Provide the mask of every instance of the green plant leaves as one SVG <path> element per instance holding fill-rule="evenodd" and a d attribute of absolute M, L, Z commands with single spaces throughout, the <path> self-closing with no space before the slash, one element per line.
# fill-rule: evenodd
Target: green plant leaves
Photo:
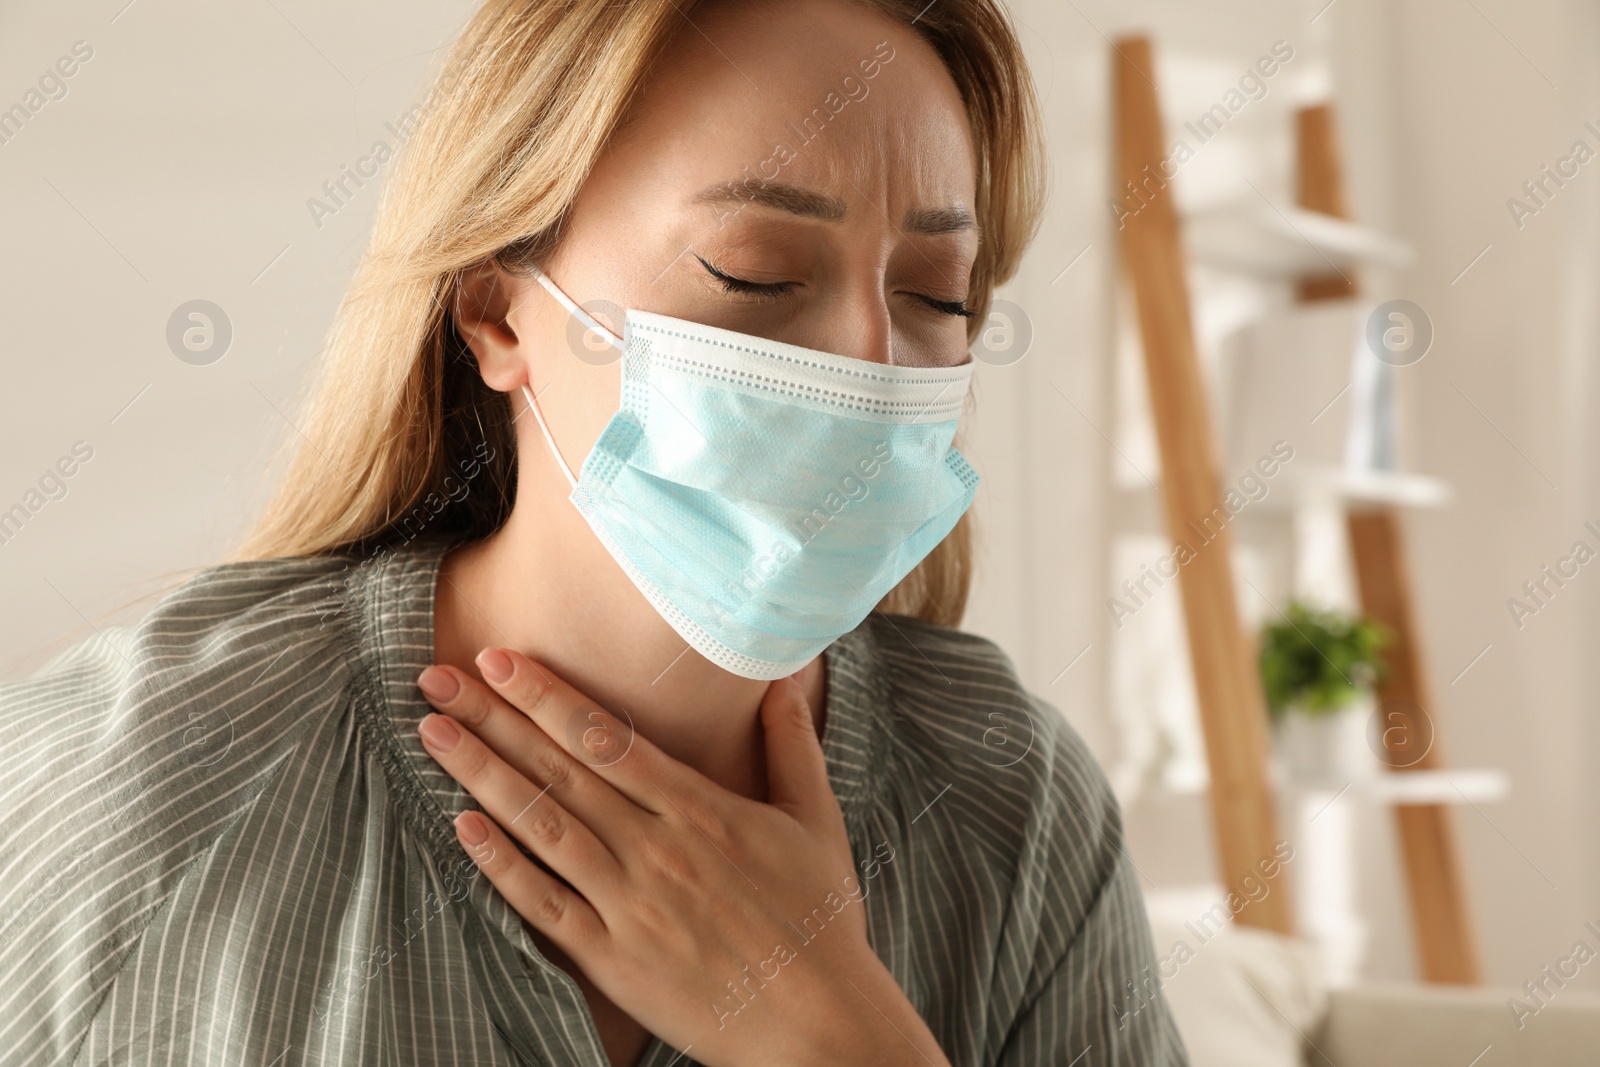
<path fill-rule="evenodd" d="M 1279 619 L 1263 627 L 1258 661 L 1269 711 L 1276 718 L 1292 706 L 1312 714 L 1331 713 L 1356 701 L 1387 673 L 1387 665 L 1379 653 L 1393 641 L 1392 632 L 1375 620 L 1317 608 L 1298 600 L 1291 602 Z"/>

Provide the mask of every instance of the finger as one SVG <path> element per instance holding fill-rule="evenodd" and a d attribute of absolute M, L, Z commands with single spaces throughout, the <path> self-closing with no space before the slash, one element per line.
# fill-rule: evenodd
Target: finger
<path fill-rule="evenodd" d="M 769 803 L 788 812 L 804 824 L 814 817 L 840 811 L 827 774 L 826 762 L 809 704 L 801 686 L 793 675 L 769 683 L 760 708 L 765 740 Z"/>
<path fill-rule="evenodd" d="M 694 788 L 702 789 L 711 782 L 634 732 L 630 722 L 600 706 L 549 670 L 512 649 L 490 648 L 479 654 L 477 662 L 488 684 L 511 705 L 524 713 L 564 750 L 639 806 L 656 814 L 665 814 L 672 809 L 660 799 L 662 790 L 676 795 L 692 782 Z"/>
<path fill-rule="evenodd" d="M 591 830 L 564 808 L 548 787 L 540 787 L 513 769 L 480 739 L 445 715 L 431 714 L 423 719 L 418 731 L 428 751 L 452 777 L 459 781 L 497 823 L 592 901 L 604 895 L 622 882 L 622 868 L 615 855 Z"/>
<path fill-rule="evenodd" d="M 417 682 L 431 705 L 464 726 L 516 770 L 540 787 L 549 786 L 562 805 L 595 833 L 616 854 L 622 843 L 622 835 L 639 827 L 629 825 L 644 814 L 629 799 L 571 755 L 525 715 L 480 681 L 453 667 L 437 665 L 423 671 Z"/>
<path fill-rule="evenodd" d="M 586 955 L 593 952 L 607 935 L 607 927 L 589 901 L 527 859 L 498 825 L 480 813 L 467 811 L 455 817 L 456 836 L 469 856 L 516 912 L 581 965 Z"/>

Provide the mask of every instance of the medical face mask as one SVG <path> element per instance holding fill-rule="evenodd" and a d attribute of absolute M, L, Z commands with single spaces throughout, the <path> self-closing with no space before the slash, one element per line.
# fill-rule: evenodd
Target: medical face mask
<path fill-rule="evenodd" d="M 769 680 L 793 673 L 862 621 L 886 594 L 948 534 L 972 501 L 980 477 L 951 445 L 974 363 L 951 367 L 898 367 L 817 351 L 636 309 L 627 309 L 621 339 L 610 333 L 540 272 L 536 279 L 575 316 L 621 351 L 621 403 L 575 477 L 557 447 L 533 393 L 522 389 L 549 448 L 573 489 L 568 498 L 641 593 L 686 642 L 711 661 L 742 677 Z"/>

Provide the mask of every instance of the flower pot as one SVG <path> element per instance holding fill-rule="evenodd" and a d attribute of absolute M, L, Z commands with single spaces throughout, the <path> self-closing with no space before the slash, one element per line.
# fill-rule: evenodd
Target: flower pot
<path fill-rule="evenodd" d="M 1325 784 L 1339 789 L 1350 782 L 1372 776 L 1377 770 L 1377 761 L 1369 743 L 1369 722 L 1375 707 L 1373 698 L 1369 695 L 1337 711 L 1313 713 L 1292 705 L 1275 722 L 1272 730 L 1275 752 L 1283 772 L 1290 781 Z"/>

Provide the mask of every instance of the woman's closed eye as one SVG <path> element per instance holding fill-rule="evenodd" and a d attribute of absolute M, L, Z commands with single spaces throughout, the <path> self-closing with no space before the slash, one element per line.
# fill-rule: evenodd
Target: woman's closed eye
<path fill-rule="evenodd" d="M 937 311 L 947 315 L 966 317 L 974 317 L 976 312 L 966 307 L 964 300 L 947 301 L 938 299 L 922 294 L 912 294 Z"/>
<path fill-rule="evenodd" d="M 725 292 L 744 294 L 767 299 L 778 299 L 788 294 L 798 287 L 799 283 L 791 281 L 763 283 L 737 277 L 720 269 L 695 253 L 696 258 L 711 275 L 720 281 Z M 911 295 L 934 310 L 946 315 L 972 317 L 976 312 L 966 308 L 963 300 L 943 300 L 923 294 L 913 293 Z"/>
<path fill-rule="evenodd" d="M 787 294 L 795 289 L 799 283 L 791 281 L 768 283 L 762 283 L 736 277 L 721 270 L 696 253 L 695 257 L 711 275 L 721 281 L 724 292 L 749 294 L 758 296 L 776 298 Z"/>

